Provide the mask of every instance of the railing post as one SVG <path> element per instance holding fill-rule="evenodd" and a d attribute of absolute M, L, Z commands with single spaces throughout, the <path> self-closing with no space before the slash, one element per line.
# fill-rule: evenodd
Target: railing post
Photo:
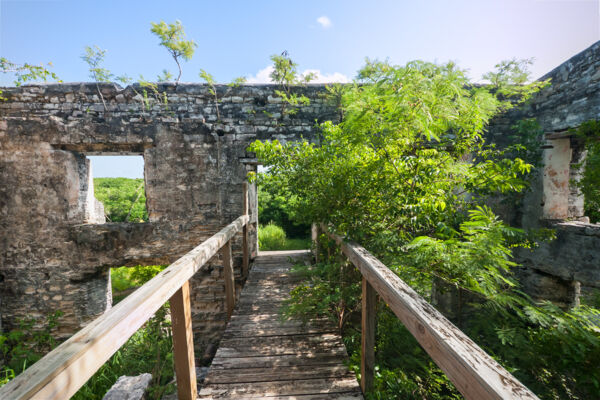
<path fill-rule="evenodd" d="M 375 330 L 376 328 L 376 292 L 364 276 L 362 278 L 362 321 L 361 344 L 362 353 L 361 362 L 361 388 L 364 394 L 373 386 L 374 361 Z"/>
<path fill-rule="evenodd" d="M 169 300 L 170 304 L 172 324 L 173 338 L 174 358 L 177 386 L 178 399 L 183 400 L 195 400 L 197 397 L 197 386 L 195 366 L 193 338 L 190 300 L 189 281 L 186 281 L 182 286 Z"/>
<path fill-rule="evenodd" d="M 318 258 L 319 250 L 319 245 L 318 241 L 319 237 L 319 225 L 316 223 L 312 223 L 311 228 L 311 239 L 313 251 L 313 255 L 315 260 L 315 262 L 319 262 Z"/>
<path fill-rule="evenodd" d="M 235 304 L 235 284 L 233 267 L 232 260 L 231 241 L 229 241 L 222 247 L 221 251 L 223 262 L 224 273 L 225 291 L 226 298 L 225 300 L 228 319 L 232 315 Z"/>
<path fill-rule="evenodd" d="M 249 264 L 249 250 L 248 229 L 249 221 L 243 226 L 242 239 L 243 256 L 242 267 L 242 277 L 245 278 L 248 276 Z M 243 215 L 249 215 L 248 198 L 248 182 L 243 182 Z"/>

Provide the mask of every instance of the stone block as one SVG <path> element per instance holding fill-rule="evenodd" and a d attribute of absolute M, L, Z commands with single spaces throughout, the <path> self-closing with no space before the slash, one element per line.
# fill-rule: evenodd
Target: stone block
<path fill-rule="evenodd" d="M 117 381 L 109 390 L 103 398 L 103 400 L 142 400 L 146 398 L 145 393 L 150 384 L 152 379 L 152 375 L 148 373 L 145 373 L 138 376 L 120 376 Z"/>

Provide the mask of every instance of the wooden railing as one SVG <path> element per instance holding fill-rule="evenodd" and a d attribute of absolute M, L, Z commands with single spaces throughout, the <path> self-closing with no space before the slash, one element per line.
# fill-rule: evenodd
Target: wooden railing
<path fill-rule="evenodd" d="M 45 400 L 70 398 L 165 302 L 169 301 L 171 312 L 178 400 L 196 400 L 197 394 L 189 287 L 189 279 L 197 272 L 220 250 L 224 265 L 226 308 L 229 317 L 234 307 L 235 297 L 235 287 L 231 251 L 231 240 L 238 232 L 243 231 L 243 275 L 248 273 L 248 222 L 247 183 L 244 187 L 244 214 L 207 240 L 182 257 L 108 311 L 81 330 L 0 389 L 0 399 L 36 399 Z"/>
<path fill-rule="evenodd" d="M 376 294 L 380 296 L 436 363 L 444 372 L 466 399 L 480 400 L 495 399 L 539 399 L 533 393 L 486 353 L 476 344 L 387 267 L 360 245 L 346 241 L 341 237 L 328 231 L 326 225 L 319 228 L 339 245 L 343 254 L 359 269 L 362 275 L 362 330 L 361 387 L 364 393 L 371 388 L 373 383 L 375 330 Z M 319 231 L 313 225 L 313 240 Z"/>

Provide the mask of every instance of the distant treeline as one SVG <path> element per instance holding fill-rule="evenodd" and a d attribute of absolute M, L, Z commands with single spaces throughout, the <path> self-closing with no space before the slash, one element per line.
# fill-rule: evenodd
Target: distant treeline
<path fill-rule="evenodd" d="M 99 201 L 103 203 L 107 222 L 144 222 L 148 221 L 148 215 L 146 207 L 146 200 L 144 183 L 144 179 L 116 178 L 94 178 L 95 196 Z"/>

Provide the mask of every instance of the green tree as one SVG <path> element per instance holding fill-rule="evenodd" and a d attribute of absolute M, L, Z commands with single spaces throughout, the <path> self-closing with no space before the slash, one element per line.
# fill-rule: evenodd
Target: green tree
<path fill-rule="evenodd" d="M 332 223 L 341 232 L 346 232 L 361 241 L 375 239 L 374 232 L 387 236 L 396 244 L 391 247 L 398 249 L 411 238 L 423 234 L 434 234 L 444 226 L 456 227 L 466 211 L 478 203 L 485 194 L 521 190 L 526 184 L 522 177 L 531 167 L 522 160 L 505 157 L 504 152 L 484 146 L 483 129 L 502 103 L 488 89 L 470 86 L 463 72 L 453 64 L 441 65 L 413 61 L 405 67 L 394 67 L 386 63 L 370 62 L 359 73 L 360 80 L 345 89 L 341 101 L 345 119 L 338 125 L 328 122 L 321 125 L 323 141 L 319 146 L 306 142 L 282 144 L 278 142 L 256 142 L 251 147 L 276 177 L 298 200 L 295 206 L 297 214 L 304 222 L 321 221 Z"/>
<path fill-rule="evenodd" d="M 298 73 L 296 63 L 292 61 L 287 51 L 283 51 L 280 55 L 273 55 L 270 57 L 273 64 L 273 71 L 269 74 L 272 81 L 278 84 L 281 88 L 274 91 L 282 100 L 282 107 L 281 111 L 282 117 L 286 114 L 296 114 L 298 106 L 304 105 L 308 105 L 310 101 L 305 95 L 299 95 L 293 91 L 294 86 L 303 85 L 316 78 L 313 72 L 303 76 Z M 287 105 L 293 108 L 286 108 Z"/>
<path fill-rule="evenodd" d="M 197 45 L 193 40 L 185 40 L 186 37 L 183 26 L 180 21 L 177 20 L 173 23 L 168 24 L 163 21 L 157 23 L 151 22 L 151 32 L 160 38 L 160 45 L 166 48 L 173 58 L 177 65 L 179 72 L 176 81 L 177 84 L 181 77 L 182 72 L 180 58 L 187 61 L 191 60 Z"/>
<path fill-rule="evenodd" d="M 98 84 L 100 82 L 109 82 L 115 77 L 112 73 L 102 65 L 107 51 L 95 45 L 92 47 L 86 45 L 84 54 L 81 56 L 82 60 L 88 64 L 91 79 L 95 82 L 98 94 L 103 104 L 104 111 L 107 111 L 107 107 L 103 96 Z"/>
<path fill-rule="evenodd" d="M 143 222 L 148 220 L 148 216 L 145 204 L 146 201 L 144 187 L 144 179 L 114 178 L 95 178 L 94 181 L 96 199 L 103 203 L 106 215 L 109 221 L 114 222 Z"/>
<path fill-rule="evenodd" d="M 550 398 L 563 396 L 587 398 L 594 392 L 600 383 L 600 374 L 590 374 L 588 366 L 599 361 L 600 337 L 593 322 L 597 312 L 589 307 L 565 312 L 549 304 L 537 305 L 518 290 L 518 285 L 512 275 L 511 247 L 533 245 L 526 232 L 505 226 L 485 204 L 488 197 L 516 193 L 527 187 L 527 175 L 533 166 L 515 155 L 515 148 L 499 149 L 484 142 L 484 130 L 493 116 L 523 101 L 543 84 L 526 84 L 527 76 L 516 68 L 528 64 L 513 61 L 499 64 L 499 70 L 487 76 L 493 84 L 484 86 L 471 84 L 463 72 L 452 63 L 441 65 L 417 61 L 399 67 L 385 62 L 368 61 L 353 84 L 342 89 L 340 97 L 343 119 L 338 125 L 328 121 L 321 125 L 322 139 L 318 145 L 303 141 L 298 143 L 256 142 L 251 147 L 279 184 L 296 197 L 293 207 L 299 220 L 324 222 L 339 233 L 347 235 L 365 246 L 427 298 L 430 294 L 434 276 L 482 298 L 483 328 L 477 330 L 473 319 L 469 333 L 481 344 L 536 390 Z M 345 315 L 355 309 L 356 297 L 343 295 L 343 287 L 351 287 L 338 268 L 333 268 L 334 276 L 303 287 L 294 297 L 300 310 L 315 310 L 313 299 L 321 299 L 335 316 Z M 543 360 L 519 360 L 519 352 L 531 355 L 531 349 L 548 352 L 558 342 L 565 344 Z M 510 346 L 497 347 L 498 342 L 519 344 L 514 352 Z M 400 377 L 394 372 L 391 377 L 404 382 L 410 374 Z M 528 338 L 535 342 L 526 348 Z M 561 365 L 550 362 L 563 359 Z M 377 345 L 385 349 L 386 341 Z M 380 332 L 384 339 L 390 333 Z"/>
<path fill-rule="evenodd" d="M 297 238 L 306 238 L 310 236 L 310 225 L 305 223 L 298 223 L 294 205 L 298 198 L 289 192 L 286 187 L 279 185 L 277 179 L 267 172 L 259 174 L 257 182 L 258 186 L 258 213 L 259 223 L 264 225 L 272 222 L 283 229 L 288 237 Z"/>

